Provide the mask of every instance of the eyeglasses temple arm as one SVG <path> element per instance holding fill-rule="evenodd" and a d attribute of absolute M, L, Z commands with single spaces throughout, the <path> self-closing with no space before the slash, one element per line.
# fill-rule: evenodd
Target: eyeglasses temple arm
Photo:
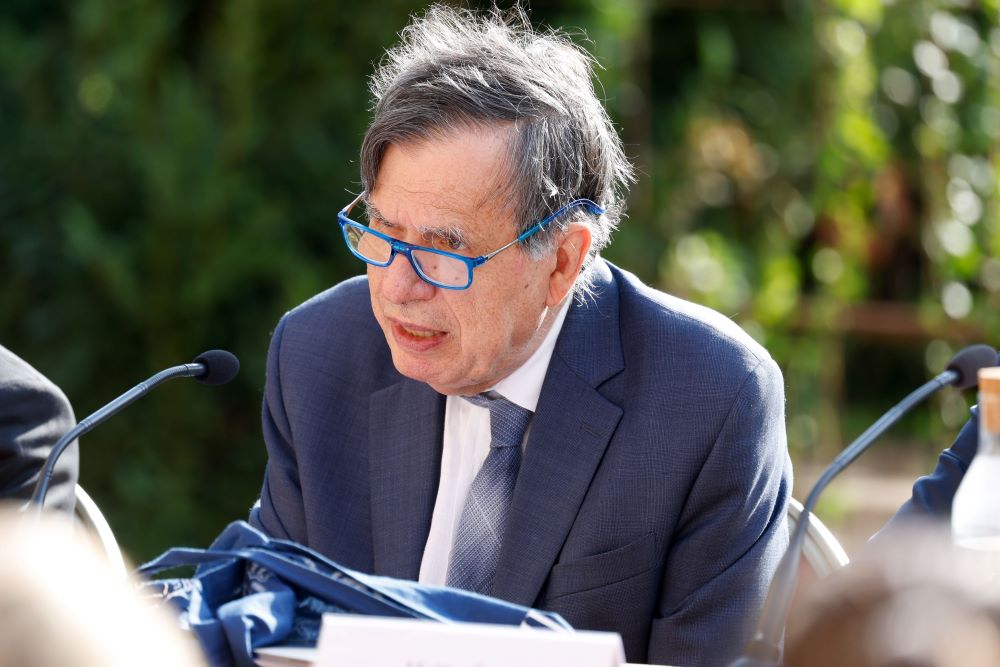
<path fill-rule="evenodd" d="M 482 264 L 497 254 L 513 245 L 526 239 L 544 228 L 554 220 L 573 208 L 579 206 L 583 206 L 589 209 L 594 215 L 603 215 L 605 210 L 592 201 L 585 199 L 577 199 L 565 205 L 526 230 L 514 240 L 507 244 L 485 255 L 472 259 L 472 266 L 475 267 Z"/>
<path fill-rule="evenodd" d="M 365 197 L 366 193 L 363 191 L 351 202 L 347 205 L 339 212 L 338 217 L 345 215 Z"/>

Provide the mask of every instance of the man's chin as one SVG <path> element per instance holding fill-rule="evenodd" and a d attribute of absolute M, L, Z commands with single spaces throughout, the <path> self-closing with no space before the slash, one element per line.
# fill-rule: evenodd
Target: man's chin
<path fill-rule="evenodd" d="M 439 394 L 446 395 L 468 395 L 478 393 L 489 387 L 484 387 L 480 390 L 478 384 L 470 384 L 470 380 L 466 378 L 458 379 L 447 377 L 446 369 L 430 364 L 426 361 L 418 362 L 408 358 L 406 354 L 393 350 L 393 362 L 396 369 L 400 374 L 412 380 L 426 384 Z"/>
<path fill-rule="evenodd" d="M 391 349 L 393 363 L 397 371 L 402 375 L 410 379 L 430 385 L 434 387 L 436 379 L 440 373 L 440 369 L 425 359 L 414 359 L 412 355 L 395 347 Z"/>

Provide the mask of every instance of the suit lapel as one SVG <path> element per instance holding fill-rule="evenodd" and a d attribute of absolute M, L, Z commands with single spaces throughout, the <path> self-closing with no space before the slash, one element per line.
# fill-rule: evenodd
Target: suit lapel
<path fill-rule="evenodd" d="M 369 430 L 372 536 L 374 573 L 413 580 L 418 578 L 422 556 L 430 526 L 439 481 L 445 399 L 426 385 L 410 380 L 404 380 L 370 395 Z"/>
<path fill-rule="evenodd" d="M 535 602 L 571 528 L 607 446 L 622 416 L 622 410 L 602 396 L 597 387 L 624 368 L 618 324 L 618 293 L 607 266 L 601 263 L 596 268 L 597 296 L 583 305 L 573 304 L 565 322 L 547 371 L 513 498 L 493 591 L 494 595 L 520 604 L 531 605 Z"/>

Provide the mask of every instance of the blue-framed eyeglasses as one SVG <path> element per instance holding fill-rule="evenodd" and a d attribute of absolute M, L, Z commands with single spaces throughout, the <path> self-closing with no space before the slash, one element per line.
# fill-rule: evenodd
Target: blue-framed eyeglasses
<path fill-rule="evenodd" d="M 590 200 L 584 199 L 573 200 L 533 225 L 512 241 L 493 251 L 477 257 L 469 257 L 438 249 L 411 244 L 394 238 L 353 220 L 348 217 L 350 210 L 364 198 L 364 192 L 338 213 L 338 220 L 348 247 L 355 256 L 369 264 L 379 267 L 388 267 L 398 254 L 405 255 L 418 276 L 427 283 L 444 289 L 463 290 L 471 286 L 474 270 L 500 253 L 546 228 L 554 220 L 577 207 L 584 207 L 595 215 L 601 215 L 606 211 Z"/>

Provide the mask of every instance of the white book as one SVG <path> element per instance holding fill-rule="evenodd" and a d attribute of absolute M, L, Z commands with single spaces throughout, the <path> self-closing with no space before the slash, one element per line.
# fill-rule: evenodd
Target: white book
<path fill-rule="evenodd" d="M 355 646 L 327 646 L 329 662 L 320 663 L 319 650 L 315 647 L 274 646 L 257 649 L 254 657 L 258 667 L 334 667 L 345 664 L 353 666 L 402 665 L 409 667 L 416 665 L 492 665 L 502 664 L 506 667 L 529 665 L 588 667 L 595 664 L 604 667 L 630 667 L 625 662 L 618 634 L 577 631 L 572 633 L 549 633 L 554 634 L 568 634 L 574 638 L 574 649 L 567 649 L 565 642 L 557 640 L 558 647 L 550 645 L 542 652 L 534 641 L 537 635 L 532 635 L 525 641 L 518 633 L 523 629 L 506 626 L 471 624 L 441 624 L 407 620 L 331 615 L 330 625 L 337 627 L 327 632 L 326 641 Z M 414 631 L 424 636 L 420 642 L 433 641 L 440 649 L 451 642 L 452 629 L 465 627 L 457 633 L 463 637 L 458 643 L 460 647 L 483 632 L 494 640 L 512 636 L 529 652 L 527 663 L 509 654 L 511 647 L 505 646 L 501 654 L 491 655 L 488 662 L 479 661 L 475 655 L 464 655 L 456 662 L 442 662 L 435 657 L 428 660 L 407 658 L 402 662 L 378 662 L 386 658 L 375 658 L 388 647 L 397 653 L 400 648 L 406 656 L 421 647 L 408 642 Z M 415 630 L 410 623 L 420 623 L 438 626 L 444 632 L 438 632 L 426 627 Z M 376 620 L 372 623 L 361 622 L 365 628 L 355 633 L 359 626 L 355 619 Z M 477 653 L 492 649 L 484 645 L 475 647 Z M 546 632 L 525 628 L 526 633 Z M 451 652 L 462 649 L 452 644 Z M 584 651 L 585 657 L 580 659 L 578 651 Z M 324 617 L 324 630 L 328 623 Z"/>
<path fill-rule="evenodd" d="M 582 631 L 558 632 L 537 628 L 471 623 L 444 623 L 420 620 L 329 614 L 324 616 L 318 646 L 315 667 L 483 667 L 621 667 L 625 660 L 621 637 L 615 633 Z"/>
<path fill-rule="evenodd" d="M 272 646 L 260 648 L 255 651 L 255 661 L 258 667 L 314 667 L 317 655 L 317 649 L 313 647 Z"/>

